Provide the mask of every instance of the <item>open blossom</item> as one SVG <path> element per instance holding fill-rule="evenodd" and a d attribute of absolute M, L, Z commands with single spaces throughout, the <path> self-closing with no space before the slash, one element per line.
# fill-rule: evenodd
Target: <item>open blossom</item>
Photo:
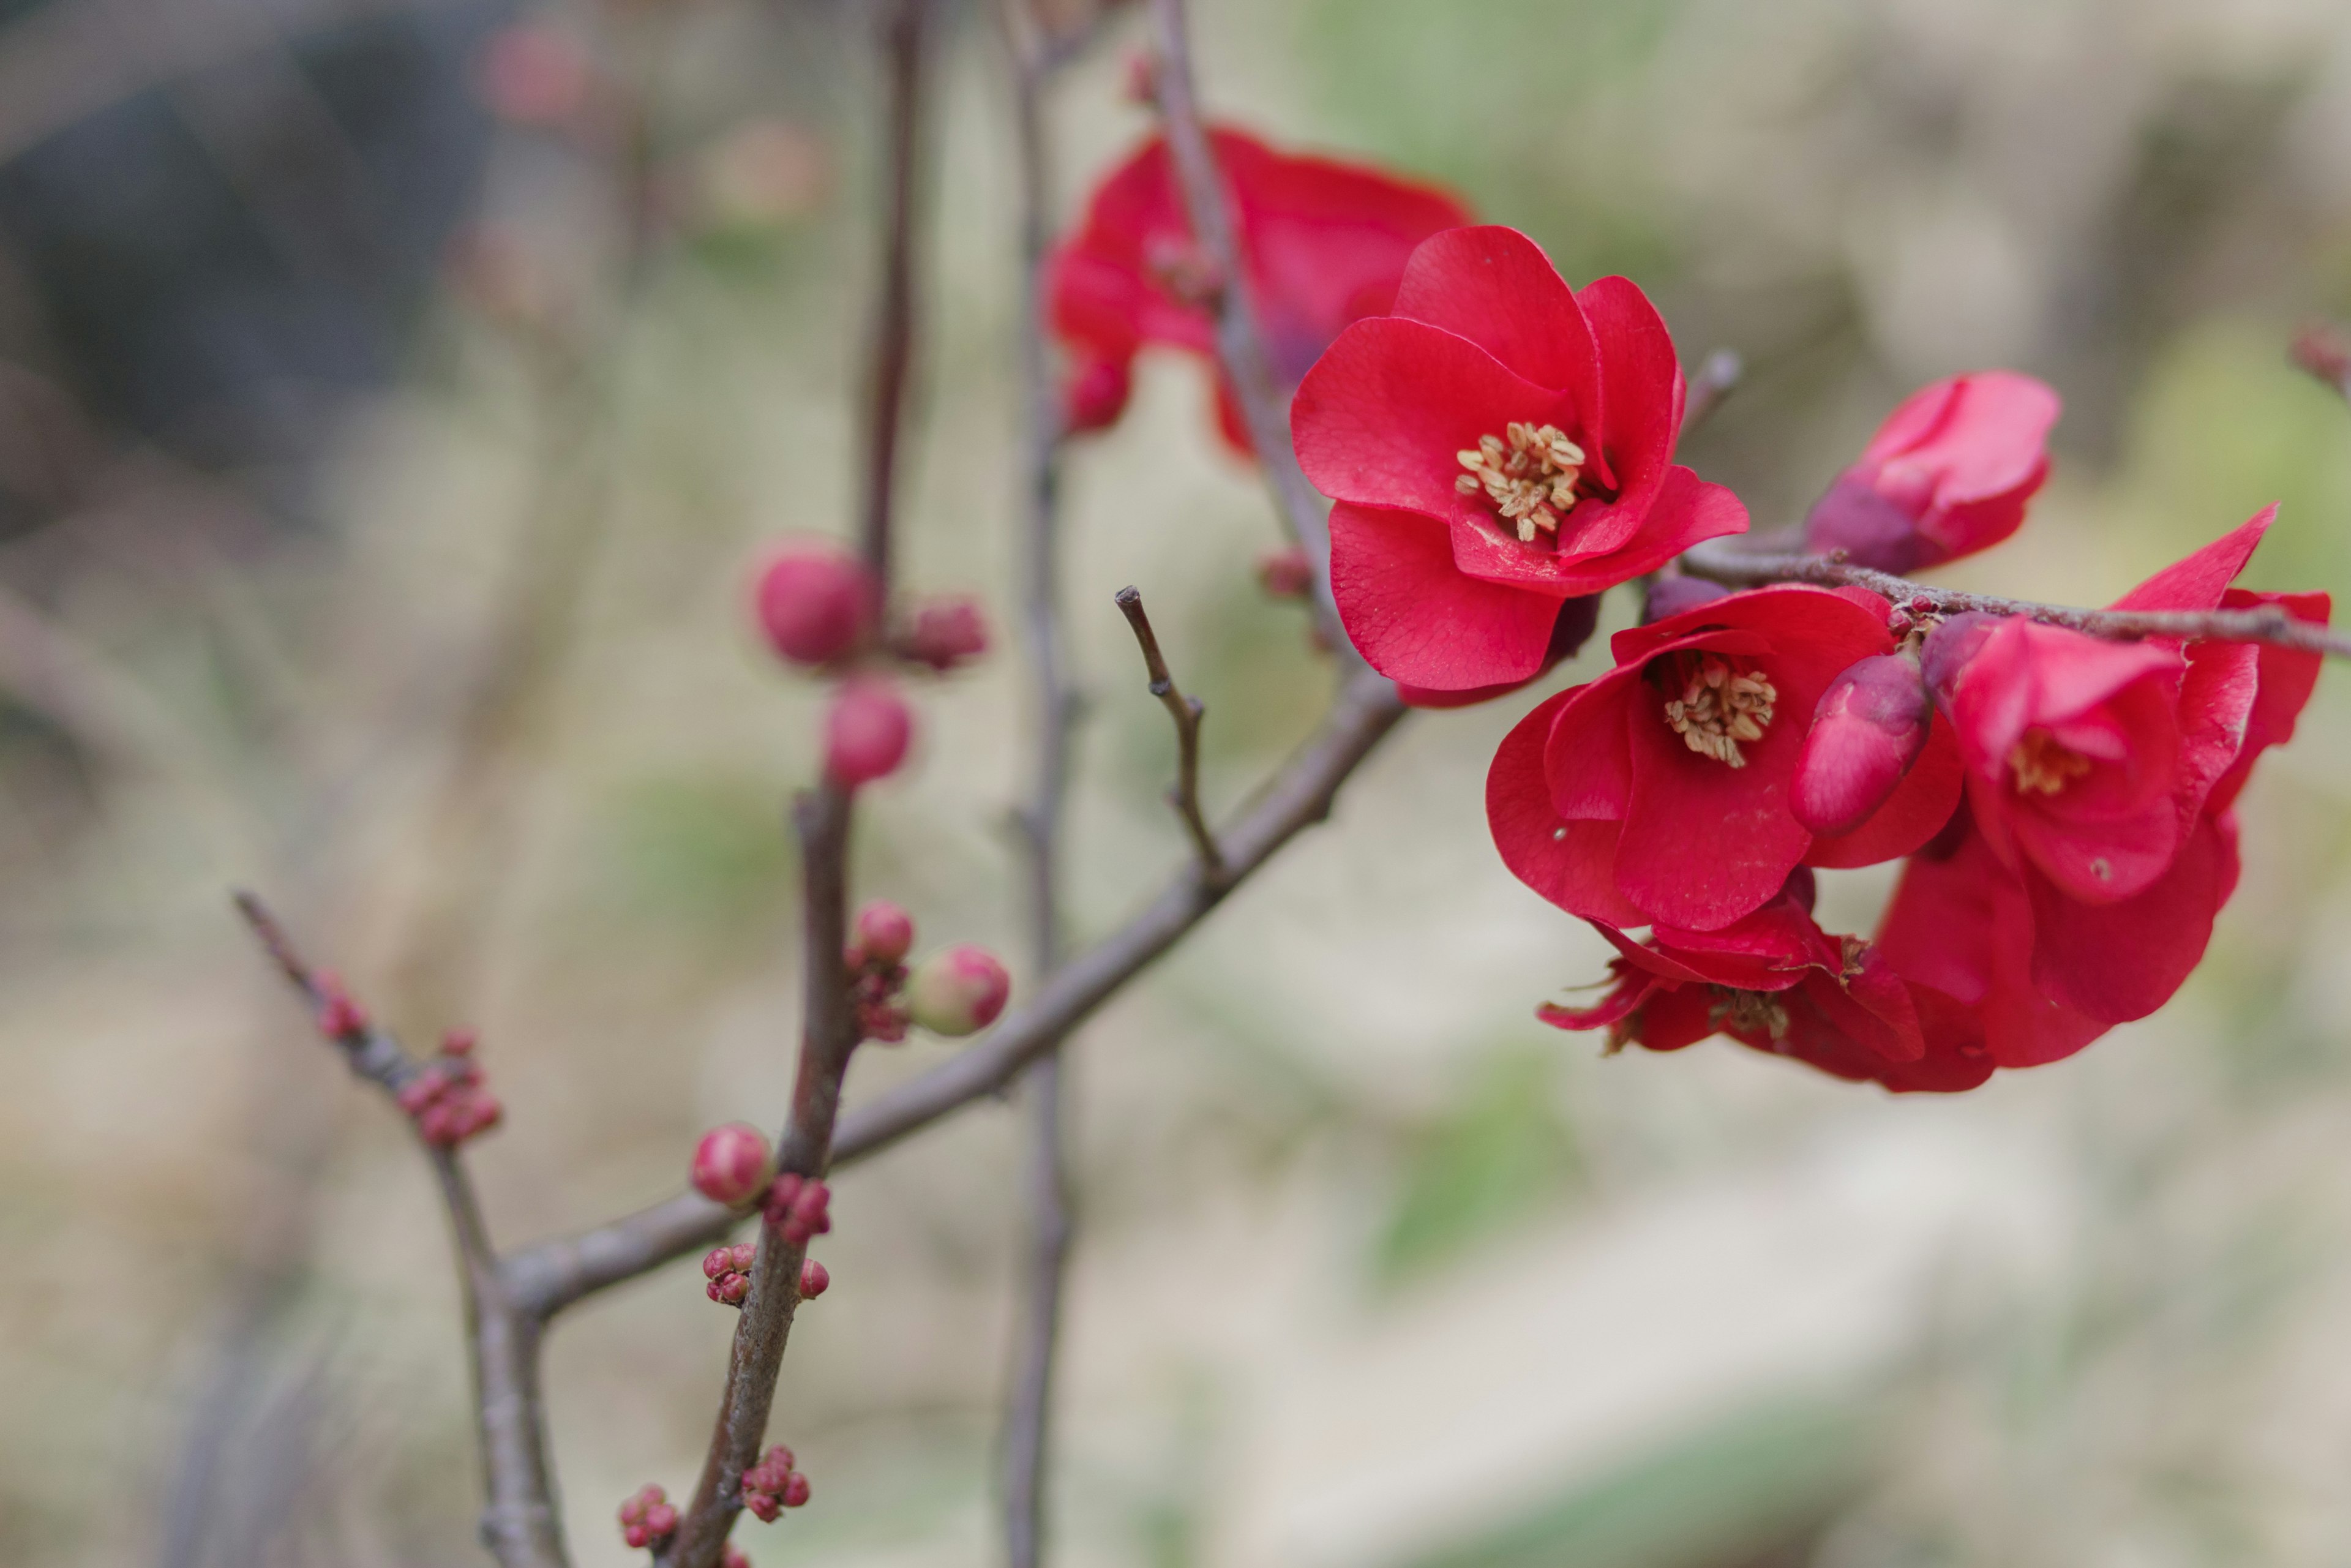
<path fill-rule="evenodd" d="M 1533 889 L 1571 912 L 1618 928 L 1660 923 L 1691 931 L 1720 930 L 1771 901 L 1798 865 L 1854 866 L 1896 858 L 1921 845 L 1947 822 L 1961 785 L 1946 724 L 1935 722 L 1922 755 L 1882 805 L 1848 835 L 1815 838 L 1791 813 L 1789 796 L 1811 717 L 1832 682 L 1858 662 L 1892 653 L 1886 601 L 1864 591 L 1782 585 L 1723 597 L 1614 636 L 1615 670 L 1541 704 L 1505 739 L 1488 775 L 1489 823 L 1506 864 Z"/>
<path fill-rule="evenodd" d="M 1472 221 L 1468 210 L 1451 194 L 1359 165 L 1279 152 L 1239 131 L 1219 127 L 1209 133 L 1226 184 L 1264 341 L 1285 388 L 1292 387 L 1341 329 L 1357 318 L 1386 312 L 1413 247 L 1429 235 Z M 1116 421 L 1125 403 L 1132 361 L 1141 348 L 1156 343 L 1212 356 L 1214 329 L 1208 305 L 1216 284 L 1194 239 L 1164 140 L 1155 137 L 1098 185 L 1077 230 L 1060 246 L 1050 262 L 1050 308 L 1053 329 L 1072 356 L 1063 416 L 1071 429 L 1096 429 Z M 1252 449 L 1230 392 L 1219 378 L 1219 428 L 1243 454 Z"/>
<path fill-rule="evenodd" d="M 1899 573 L 1923 569 L 1989 548 L 2014 533 L 2048 470 L 2046 438 L 2062 408 L 2055 392 L 2034 378 L 2006 371 L 1986 371 L 1937 382 L 1911 395 L 1886 420 L 1855 463 L 1814 506 L 1806 525 L 1808 549 L 1822 553 L 1841 549 L 1857 564 Z"/>
<path fill-rule="evenodd" d="M 1897 1090 L 1970 1088 L 1989 1074 L 1989 1066 L 1949 1051 L 1930 1053 L 1913 991 L 1869 942 L 1823 933 L 1810 915 L 1811 874 L 1800 871 L 1779 894 L 1757 911 L 1716 932 L 1694 932 L 1659 925 L 1640 944 L 1605 924 L 1596 926 L 1621 955 L 1611 964 L 1612 988 L 1588 1009 L 1547 1005 L 1538 1012 L 1543 1021 L 1566 1030 L 1607 1029 L 1613 1050 L 1631 1042 L 1656 1051 L 1677 1051 L 1719 1032 L 1759 1051 L 1800 1060 L 1841 1077 L 1877 1081 Z"/>
<path fill-rule="evenodd" d="M 1930 1029 L 2001 1067 L 2029 1066 L 2070 1055 L 2117 1022 L 2146 1016 L 2168 1000 L 2199 960 L 2239 873 L 2232 803 L 2259 752 L 2287 738 L 2317 676 L 2318 656 L 2274 647 L 2160 640 L 2104 646 L 2138 656 L 2129 662 L 2077 646 L 2073 636 L 2021 635 L 2013 620 L 1938 628 L 1952 642 L 1929 664 L 1969 764 L 1966 807 L 1949 830 L 1907 867 L 1879 933 L 1887 957 L 1915 988 L 1935 989 L 1959 1005 Z M 2295 618 L 2324 622 L 2331 609 L 2325 594 L 2258 595 L 2229 588 L 2271 519 L 2267 511 L 2126 595 L 2117 609 L 2197 610 L 2281 602 Z"/>
<path fill-rule="evenodd" d="M 1653 306 L 1629 280 L 1611 277 L 1573 291 L 1525 235 L 1492 226 L 1452 230 L 1424 241 L 1408 264 L 1389 316 L 1354 322 L 1307 373 L 1291 407 L 1296 452 L 1309 478 L 1337 503 L 1331 517 L 1334 600 L 1350 636 L 1371 664 L 1403 684 L 1450 692 L 1526 681 L 1553 656 L 1555 630 L 1570 602 L 1657 568 L 1696 541 L 1745 529 L 1746 509 L 1732 494 L 1673 464 L 1685 392 L 1670 336 Z"/>

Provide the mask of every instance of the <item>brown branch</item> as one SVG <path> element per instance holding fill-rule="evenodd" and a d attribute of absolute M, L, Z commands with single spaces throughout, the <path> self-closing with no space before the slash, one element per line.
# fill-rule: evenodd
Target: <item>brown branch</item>
<path fill-rule="evenodd" d="M 1333 647 L 1349 648 L 1329 594 L 1330 540 L 1325 508 L 1295 459 L 1288 417 L 1290 397 L 1265 346 L 1251 297 L 1248 269 L 1213 145 L 1200 115 L 1192 71 L 1186 0 L 1151 0 L 1149 9 L 1156 57 L 1154 85 L 1174 169 L 1190 225 L 1217 283 L 1215 311 L 1217 350 L 1255 452 L 1288 530 L 1312 564 L 1317 617 Z"/>
<path fill-rule="evenodd" d="M 513 1293 L 492 1248 L 463 1158 L 455 1150 L 422 1144 L 447 1210 L 457 1253 L 486 1492 L 481 1537 L 504 1568 L 562 1568 L 567 1560 L 549 1464 L 537 1354 L 542 1324 Z M 371 1023 L 331 1037 L 354 1072 L 394 1095 L 423 1069 L 388 1032 Z M 238 891 L 235 905 L 287 980 L 316 1015 L 328 995 L 279 923 L 256 895 Z"/>
<path fill-rule="evenodd" d="M 2152 612 L 2080 609 L 1943 589 L 1846 562 L 1840 556 L 1741 550 L 1727 540 L 1710 540 L 1691 549 L 1679 559 L 1687 573 L 1734 587 L 1791 582 L 1865 588 L 1896 603 L 1948 614 L 1979 612 L 2005 616 L 2023 615 L 2043 622 L 2109 638 L 2162 637 L 2271 644 L 2324 655 L 2351 658 L 2351 638 L 2290 616 L 2282 606 L 2203 612 Z"/>
<path fill-rule="evenodd" d="M 1178 780 L 1167 795 L 1193 840 L 1204 883 L 1214 887 L 1227 877 L 1222 853 L 1202 811 L 1198 789 L 1199 733 L 1206 708 L 1197 698 L 1187 697 L 1176 687 L 1137 588 L 1129 585 L 1117 592 L 1115 601 L 1135 633 L 1149 676 L 1148 691 L 1166 706 L 1176 729 L 1178 744 Z"/>
<path fill-rule="evenodd" d="M 868 427 L 862 548 L 884 609 L 890 592 L 896 471 L 914 342 L 913 296 L 923 133 L 923 78 L 931 0 L 899 0 L 885 27 L 886 104 L 884 275 L 872 350 L 872 400 Z M 829 780 L 794 803 L 794 826 L 800 843 L 803 883 L 803 1029 L 790 1114 L 778 1143 L 778 1169 L 820 1180 L 830 1167 L 842 1081 L 860 1037 L 843 955 L 848 935 L 848 864 L 852 813 L 851 792 Z M 660 1563 L 663 1568 L 715 1568 L 741 1505 L 741 1478 L 758 1459 L 795 1311 L 805 1248 L 775 1226 L 763 1226 L 734 1341 L 711 1444 L 693 1497 Z"/>
<path fill-rule="evenodd" d="M 1176 944 L 1300 831 L 1326 819 L 1342 786 L 1407 711 L 1390 681 L 1360 667 L 1341 689 L 1321 727 L 1221 834 L 1228 880 L 1212 886 L 1192 864 L 1116 932 L 1066 963 L 987 1035 L 963 1053 L 857 1108 L 841 1120 L 832 1143 L 835 1166 L 861 1159 L 1010 1083 L 1027 1065 L 1050 1051 L 1127 983 Z M 722 1239 L 737 1220 L 732 1214 L 689 1192 L 576 1236 L 539 1244 L 514 1254 L 507 1268 L 513 1290 L 541 1317 Z"/>
<path fill-rule="evenodd" d="M 1683 440 L 1704 424 L 1736 388 L 1743 374 L 1744 365 L 1740 356 L 1729 349 L 1718 349 L 1709 354 L 1687 382 L 1684 413 L 1679 434 Z"/>
<path fill-rule="evenodd" d="M 1038 980 L 1048 979 L 1062 957 L 1061 867 L 1071 737 L 1079 703 L 1067 672 L 1061 610 L 1060 413 L 1049 339 L 1050 172 L 1042 99 L 1056 62 L 1027 0 L 1004 0 L 997 13 L 1011 60 L 1022 267 L 1018 357 L 1026 414 L 1023 613 L 1036 727 L 1031 796 L 1019 816 L 1026 852 L 1031 963 Z M 1067 1156 L 1062 1063 L 1058 1049 L 1039 1060 L 1023 1077 L 1029 1144 L 1023 1193 L 1028 1231 L 1009 1388 L 999 1437 L 1002 1521 L 1008 1568 L 1037 1568 L 1043 1552 L 1051 1406 L 1065 1279 L 1074 1230 Z"/>

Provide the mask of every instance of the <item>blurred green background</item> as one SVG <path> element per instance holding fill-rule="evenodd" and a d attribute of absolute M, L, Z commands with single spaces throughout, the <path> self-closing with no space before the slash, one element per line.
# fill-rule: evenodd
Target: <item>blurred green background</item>
<path fill-rule="evenodd" d="M 502 1241 L 580 1225 L 673 1191 L 699 1128 L 780 1114 L 796 1029 L 788 793 L 810 774 L 817 691 L 762 656 L 744 609 L 746 565 L 777 535 L 846 532 L 872 238 L 872 15 L 847 0 L 622 0 L 529 12 L 647 109 L 639 135 L 496 122 L 478 103 L 486 43 L 518 13 L 466 0 L 11 0 L 0 5 L 0 1561 L 30 1563 L 426 1563 L 471 1560 L 475 1484 L 455 1298 L 438 1208 L 399 1124 L 324 1053 L 229 916 L 227 886 L 256 885 L 413 1044 L 470 1022 L 509 1114 L 476 1165 Z M 1414 721 L 1353 782 L 1336 814 L 1082 1033 L 1073 1068 L 1081 1207 L 1053 1521 L 1061 1563 L 1156 1568 L 2146 1568 L 2351 1562 L 2351 751 L 2336 674 L 2244 800 L 2247 873 L 2203 969 L 2168 1009 L 2074 1058 L 1953 1100 L 1891 1099 L 1720 1044 L 1614 1058 L 1532 1021 L 1536 1003 L 1600 976 L 1606 949 L 1507 876 L 1485 840 L 1479 785 L 1496 740 L 1541 693 Z M 1769 524 L 1795 518 L 1900 394 L 1932 376 L 1997 363 L 2043 375 L 2066 397 L 2054 474 L 2025 532 L 1953 579 L 2092 604 L 2277 499 L 2254 585 L 2351 591 L 2351 412 L 2283 358 L 2300 321 L 2351 314 L 2351 17 L 2336 0 L 1199 0 L 1200 74 L 1211 108 L 1282 141 L 1392 162 L 1533 234 L 1575 281 L 1621 269 L 1657 298 L 1687 359 L 1734 347 L 1749 379 L 1685 453 Z M 822 1256 L 836 1283 L 798 1329 L 778 1409 L 817 1501 L 742 1538 L 754 1561 L 911 1568 L 993 1561 L 990 1445 L 1011 1330 L 1018 1124 L 992 1103 L 843 1176 Z M 1068 610 L 1088 706 L 1070 855 L 1075 926 L 1102 932 L 1186 853 L 1160 797 L 1173 747 L 1110 596 L 1142 584 L 1183 683 L 1207 701 L 1207 791 L 1229 805 L 1312 725 L 1329 676 L 1251 573 L 1275 527 L 1253 478 L 1214 443 L 1198 366 L 1156 359 L 1124 423 L 1072 458 Z M 904 575 L 1010 611 L 1015 266 L 1006 74 L 986 8 L 953 6 L 937 61 L 937 168 Z M 623 1563 L 611 1510 L 641 1482 L 691 1485 L 732 1324 L 685 1262 L 567 1316 L 549 1347 L 553 1434 L 577 1561 Z M 911 905 L 925 937 L 1019 946 L 1006 813 L 1026 781 L 1017 650 L 920 692 L 920 765 L 872 793 L 858 883 Z M 1120 87 L 1141 26 L 1123 16 L 1055 93 L 1064 207 L 1148 129 Z M 1827 878 L 1829 924 L 1867 929 L 1885 872 Z M 852 1096 L 943 1058 L 922 1040 L 859 1061 Z"/>

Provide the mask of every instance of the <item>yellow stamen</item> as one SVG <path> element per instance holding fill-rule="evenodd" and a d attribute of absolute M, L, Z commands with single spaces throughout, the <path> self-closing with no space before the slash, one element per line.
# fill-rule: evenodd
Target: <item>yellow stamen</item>
<path fill-rule="evenodd" d="M 2019 792 L 2053 796 L 2064 789 L 2069 782 L 2090 772 L 2092 761 L 2066 747 L 2043 730 L 2029 730 L 2011 750 L 2007 759 Z"/>
<path fill-rule="evenodd" d="M 1722 658 L 1710 654 L 1701 657 L 1686 682 L 1681 696 L 1665 703 L 1666 720 L 1691 749 L 1736 768 L 1747 765 L 1740 743 L 1760 741 L 1774 716 L 1777 689 L 1760 671 L 1739 672 Z"/>
<path fill-rule="evenodd" d="M 1584 450 L 1554 425 L 1511 422 L 1506 427 L 1507 437 L 1485 434 L 1475 448 L 1457 452 L 1457 459 L 1466 472 L 1456 479 L 1457 489 L 1465 496 L 1484 492 L 1505 519 L 1514 521 L 1521 542 L 1533 542 L 1539 531 L 1555 534 L 1562 519 L 1575 506 L 1575 486 L 1587 459 Z"/>
<path fill-rule="evenodd" d="M 1708 1009 L 1708 1021 L 1722 1030 L 1762 1034 L 1776 1041 L 1785 1038 L 1791 1022 L 1784 1005 L 1775 994 L 1719 987 L 1713 988 L 1717 998 Z"/>

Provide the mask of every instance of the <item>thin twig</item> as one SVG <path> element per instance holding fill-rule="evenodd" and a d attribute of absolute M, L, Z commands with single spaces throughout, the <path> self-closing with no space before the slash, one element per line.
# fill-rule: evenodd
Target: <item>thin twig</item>
<path fill-rule="evenodd" d="M 1228 878 L 1212 886 L 1191 863 L 1118 931 L 1070 959 L 972 1048 L 846 1114 L 835 1132 L 832 1152 L 835 1167 L 864 1158 L 965 1106 L 997 1093 L 1169 949 L 1301 831 L 1327 819 L 1342 786 L 1407 712 L 1393 683 L 1363 667 L 1343 685 L 1320 727 L 1220 835 Z M 575 1236 L 549 1240 L 510 1254 L 506 1269 L 512 1291 L 542 1320 L 590 1295 L 702 1249 L 728 1235 L 738 1218 L 690 1191 Z"/>
<path fill-rule="evenodd" d="M 1022 261 L 1019 352 L 1026 419 L 1023 611 L 1036 729 L 1031 796 L 1020 816 L 1027 862 L 1031 963 L 1039 981 L 1049 978 L 1063 956 L 1061 866 L 1072 728 L 1079 703 L 1068 674 L 1061 612 L 1060 416 L 1048 336 L 1050 173 L 1042 101 L 1051 70 L 1047 39 L 1025 0 L 1005 0 L 997 11 L 1011 61 Z M 1008 1568 L 1037 1568 L 1043 1555 L 1052 1397 L 1064 1285 L 1073 1234 L 1061 1055 L 1056 1049 L 1027 1070 L 1021 1090 L 1029 1121 L 1023 1192 L 1028 1230 L 1008 1395 L 999 1437 L 1004 1540 Z"/>
<path fill-rule="evenodd" d="M 1848 563 L 1836 555 L 1742 551 L 1726 540 L 1710 540 L 1693 548 L 1679 559 L 1685 572 L 1735 587 L 1792 582 L 1865 588 L 1896 603 L 1946 615 L 1974 612 L 2017 616 L 2109 638 L 2160 637 L 2269 644 L 2331 656 L 2351 658 L 2351 639 L 2291 615 L 2280 605 L 2203 612 L 2149 612 L 2083 609 L 1948 590 Z"/>
<path fill-rule="evenodd" d="M 1213 145 L 1200 115 L 1192 71 L 1186 0 L 1151 0 L 1150 15 L 1157 59 L 1154 85 L 1175 172 L 1194 236 L 1206 255 L 1217 285 L 1215 305 L 1216 348 L 1254 450 L 1286 527 L 1312 565 L 1317 618 L 1333 647 L 1350 648 L 1337 618 L 1329 588 L 1330 542 L 1325 507 L 1300 467 L 1292 447 L 1288 415 L 1290 395 L 1265 346 L 1254 306 L 1247 266 Z"/>
<path fill-rule="evenodd" d="M 480 1535 L 504 1568 L 561 1568 L 568 1562 L 553 1496 L 538 1374 L 539 1318 L 519 1304 L 494 1251 L 462 1156 L 454 1150 L 421 1144 L 440 1189 L 457 1251 L 486 1492 Z M 354 1072 L 394 1094 L 423 1069 L 385 1030 L 371 1023 L 332 1038 Z M 252 893 L 237 892 L 235 905 L 287 980 L 315 1013 L 327 998 L 324 988 L 270 910 Z"/>
<path fill-rule="evenodd" d="M 1175 725 L 1178 744 L 1178 780 L 1167 795 L 1193 840 L 1204 882 L 1214 887 L 1227 876 L 1223 855 L 1201 809 L 1198 787 L 1199 731 L 1206 709 L 1198 698 L 1187 697 L 1176 688 L 1137 589 L 1130 585 L 1117 592 L 1115 601 L 1134 632 L 1146 666 L 1150 693 L 1165 706 Z"/>
<path fill-rule="evenodd" d="M 931 0 L 900 0 L 885 29 L 886 104 L 884 278 L 872 351 L 872 402 L 870 413 L 862 546 L 880 602 L 888 606 L 894 524 L 895 471 L 914 342 L 913 291 L 921 159 L 923 76 Z M 829 780 L 796 800 L 793 817 L 802 863 L 804 1019 L 790 1115 L 778 1144 L 778 1170 L 820 1180 L 830 1167 L 842 1081 L 860 1037 L 843 955 L 848 934 L 848 862 L 853 806 L 849 790 Z M 795 1311 L 805 1246 L 763 1226 L 737 1330 L 711 1444 L 693 1497 L 659 1563 L 662 1568 L 715 1568 L 741 1505 L 741 1478 L 758 1459 Z"/>
<path fill-rule="evenodd" d="M 1683 440 L 1704 424 L 1736 388 L 1745 370 L 1740 354 L 1728 349 L 1719 349 L 1708 354 L 1695 375 L 1687 381 L 1684 413 L 1679 434 Z"/>

